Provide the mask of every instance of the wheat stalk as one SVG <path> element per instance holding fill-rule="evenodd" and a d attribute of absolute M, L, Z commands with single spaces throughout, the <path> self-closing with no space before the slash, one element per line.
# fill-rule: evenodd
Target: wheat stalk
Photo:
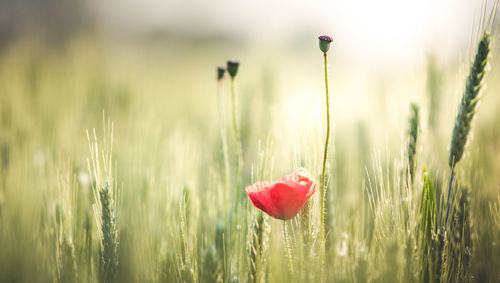
<path fill-rule="evenodd" d="M 431 269 L 432 264 L 431 259 L 431 246 L 434 229 L 436 221 L 436 203 L 434 189 L 427 172 L 426 172 L 424 168 L 423 186 L 421 198 L 420 213 L 421 216 L 419 228 L 418 241 L 421 259 L 422 272 L 421 275 L 422 281 L 427 282 L 434 282 L 436 278 L 433 278 L 434 275 Z"/>
<path fill-rule="evenodd" d="M 97 135 L 95 129 L 93 131 L 93 139 L 91 139 L 90 134 L 87 132 L 91 157 L 87 161 L 89 171 L 96 182 L 92 184 L 94 202 L 93 206 L 94 216 L 97 224 L 100 241 L 100 249 L 101 279 L 105 282 L 112 282 L 115 278 L 118 265 L 118 248 L 119 244 L 117 227 L 118 227 L 117 219 L 118 193 L 113 177 L 112 155 L 113 141 L 113 124 L 109 118 L 106 120 L 103 114 L 103 129 L 104 137 L 102 141 L 102 148 L 100 148 L 97 139 Z"/>

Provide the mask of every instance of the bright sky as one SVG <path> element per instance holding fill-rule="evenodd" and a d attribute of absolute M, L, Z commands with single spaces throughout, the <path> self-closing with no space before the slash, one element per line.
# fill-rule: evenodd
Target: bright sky
<path fill-rule="evenodd" d="M 334 34 L 337 41 L 344 44 L 338 47 L 364 55 L 360 60 L 408 60 L 431 46 L 445 52 L 449 49 L 467 45 L 471 38 L 474 20 L 478 21 L 482 4 L 482 0 L 372 0 L 340 1 L 254 0 L 250 1 L 242 0 L 111 0 L 94 2 L 101 22 L 113 31 L 139 32 L 159 28 L 189 30 L 207 34 L 224 32 L 252 37 L 258 40 L 269 38 L 288 38 L 293 37 L 294 32 L 316 30 L 320 33 Z"/>

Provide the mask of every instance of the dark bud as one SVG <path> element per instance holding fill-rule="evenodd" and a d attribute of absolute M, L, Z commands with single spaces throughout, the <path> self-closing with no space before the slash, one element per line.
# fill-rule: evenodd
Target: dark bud
<path fill-rule="evenodd" d="M 236 76 L 236 75 L 238 71 L 239 66 L 239 62 L 234 60 L 228 60 L 227 63 L 227 70 L 232 79 L 233 78 Z"/>
<path fill-rule="evenodd" d="M 226 69 L 223 67 L 217 67 L 217 79 L 220 81 L 224 77 Z"/>
<path fill-rule="evenodd" d="M 332 37 L 331 37 L 327 35 L 322 35 L 318 37 L 319 41 L 319 47 L 321 51 L 325 53 L 329 51 L 330 45 L 333 41 Z"/>

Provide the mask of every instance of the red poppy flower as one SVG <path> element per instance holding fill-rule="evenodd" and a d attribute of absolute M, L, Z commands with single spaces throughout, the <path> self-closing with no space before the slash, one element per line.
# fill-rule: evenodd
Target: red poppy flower
<path fill-rule="evenodd" d="M 304 205 L 311 195 L 315 192 L 316 184 L 310 179 L 310 175 L 306 169 L 302 168 L 293 173 L 285 176 L 273 182 L 258 182 L 250 186 L 246 187 L 246 191 L 253 205 L 275 218 L 285 220 L 295 217 Z"/>

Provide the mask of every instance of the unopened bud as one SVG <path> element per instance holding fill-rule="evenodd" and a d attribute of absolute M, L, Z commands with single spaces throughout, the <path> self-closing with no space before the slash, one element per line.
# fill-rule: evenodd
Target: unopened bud
<path fill-rule="evenodd" d="M 239 62 L 234 60 L 228 60 L 227 63 L 227 70 L 232 79 L 233 78 L 236 76 L 236 75 L 238 71 L 239 66 Z"/>
<path fill-rule="evenodd" d="M 224 77 L 226 69 L 223 67 L 217 67 L 217 78 L 219 81 Z"/>

